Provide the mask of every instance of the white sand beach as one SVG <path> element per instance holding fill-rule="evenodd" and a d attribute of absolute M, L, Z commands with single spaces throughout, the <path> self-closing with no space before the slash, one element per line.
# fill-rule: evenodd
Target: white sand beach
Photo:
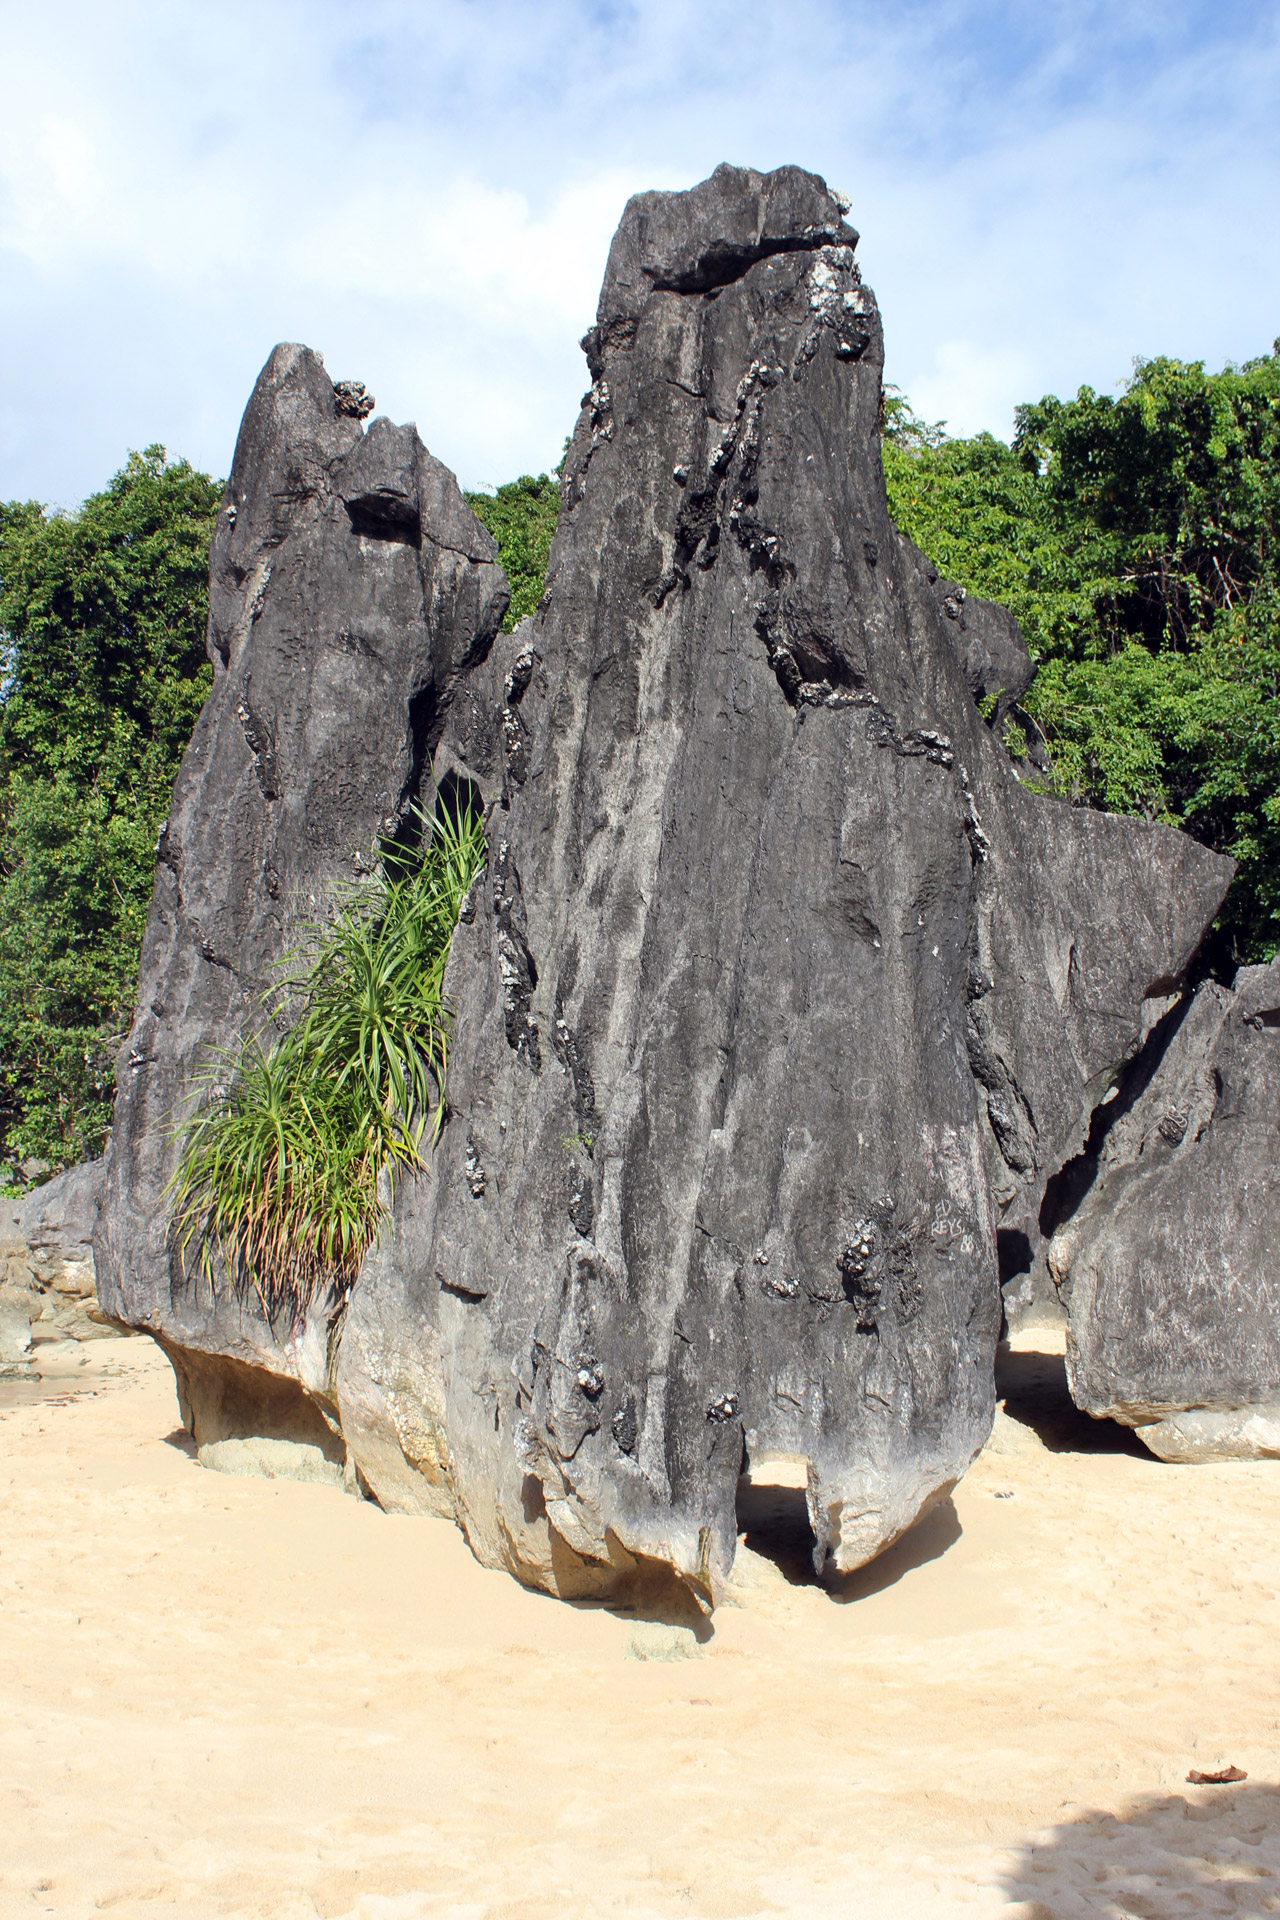
<path fill-rule="evenodd" d="M 599 1920 L 977 1916 L 1261 1915 L 1280 1910 L 1280 1470 L 1273 1464 L 1165 1466 L 1117 1428 L 1093 1425 L 1068 1406 L 1054 1334 L 1029 1334 L 1003 1364 L 1004 1403 L 990 1444 L 948 1504 L 835 1597 L 805 1580 L 798 1490 L 755 1490 L 731 1604 L 693 1657 L 661 1660 L 671 1636 L 604 1611 L 557 1604 L 478 1566 L 452 1524 L 388 1516 L 331 1488 L 220 1476 L 198 1467 L 181 1432 L 169 1365 L 144 1339 L 42 1347 L 43 1386 L 0 1387 L 0 1910 L 6 1915 L 254 1916 L 256 1920 Z M 1193 1788 L 1185 1774 L 1230 1762 L 1248 1770 L 1243 1786 Z"/>

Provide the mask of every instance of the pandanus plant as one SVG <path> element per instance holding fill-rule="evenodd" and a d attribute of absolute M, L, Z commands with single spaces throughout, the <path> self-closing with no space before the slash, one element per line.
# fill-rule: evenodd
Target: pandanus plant
<path fill-rule="evenodd" d="M 233 1055 L 222 1054 L 195 1082 L 193 1110 L 179 1123 L 181 1154 L 168 1192 L 183 1258 L 195 1247 L 211 1286 L 222 1272 L 234 1287 L 252 1286 L 271 1315 L 286 1303 L 301 1311 L 321 1287 L 346 1293 L 384 1225 L 396 1177 L 424 1166 L 423 1139 L 436 1137 L 442 1116 L 450 1019 L 442 994 L 449 946 L 465 896 L 486 857 L 480 816 L 460 804 L 437 810 L 420 860 L 388 848 L 376 881 L 337 897 L 331 922 L 311 929 L 306 949 L 282 961 L 280 981 L 262 1005 L 302 1008 L 283 1035 L 266 1024 Z"/>

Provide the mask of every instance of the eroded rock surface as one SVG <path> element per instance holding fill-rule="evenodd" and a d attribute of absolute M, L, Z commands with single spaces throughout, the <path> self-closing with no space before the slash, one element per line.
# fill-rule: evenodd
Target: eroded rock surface
<path fill-rule="evenodd" d="M 495 800 L 489 869 L 454 944 L 447 987 L 457 1009 L 447 1122 L 431 1181 L 401 1193 L 394 1236 L 370 1263 L 345 1319 L 338 1383 L 347 1442 L 385 1505 L 457 1514 L 479 1556 L 560 1593 L 614 1593 L 648 1569 L 669 1567 L 706 1604 L 720 1593 L 735 1548 L 734 1493 L 744 1450 L 807 1460 L 816 1564 L 830 1574 L 856 1567 L 888 1544 L 961 1475 L 990 1428 L 998 1319 L 996 1231 L 1034 1237 L 1046 1180 L 1079 1148 L 1101 1088 L 1141 1040 L 1144 1001 L 1178 979 L 1226 888 L 1231 866 L 1175 833 L 1049 803 L 1023 790 L 976 701 L 1016 701 L 1033 671 L 1014 621 L 940 579 L 887 520 L 879 451 L 881 328 L 838 204 L 814 175 L 723 169 L 689 194 L 640 195 L 625 210 L 586 351 L 592 382 L 572 441 L 544 603 L 460 690 L 435 761 Z"/>
<path fill-rule="evenodd" d="M 187 1110 L 200 1073 L 265 1019 L 260 1003 L 275 964 L 324 910 L 331 887 L 367 873 L 379 836 L 397 832 L 417 794 L 458 676 L 490 646 L 509 598 L 493 541 L 468 510 L 453 477 L 425 449 L 414 428 L 377 418 L 365 432 L 366 395 L 356 382 L 333 386 L 318 355 L 300 346 L 279 346 L 263 369 L 245 415 L 211 553 L 209 648 L 215 679 L 175 784 L 142 953 L 138 1011 L 118 1062 L 116 1111 L 98 1244 L 99 1289 L 106 1310 L 156 1336 L 174 1359 L 188 1420 L 201 1445 L 255 1435 L 343 1454 L 331 1379 L 338 1300 L 320 1298 L 297 1322 L 268 1324 L 256 1299 L 209 1287 L 183 1267 L 169 1225 L 165 1189 L 177 1152 L 173 1123 Z"/>
<path fill-rule="evenodd" d="M 456 1516 L 480 1558 L 557 1593 L 637 1597 L 676 1624 L 669 1595 L 713 1604 L 731 1567 L 742 1456 L 786 1456 L 806 1477 L 818 1568 L 838 1576 L 884 1548 L 961 1475 L 990 1428 L 998 1325 L 997 1232 L 1032 1242 L 1047 1181 L 1079 1147 L 1102 1089 L 1141 1043 L 1145 1006 L 1179 979 L 1224 891 L 1231 867 L 1176 833 L 1051 804 L 1024 791 L 977 701 L 1016 702 L 1033 671 L 1014 621 L 943 580 L 888 522 L 880 462 L 881 330 L 840 205 L 815 175 L 724 168 L 689 194 L 640 195 L 624 212 L 586 352 L 592 381 L 570 448 L 545 600 L 536 618 L 491 645 L 506 596 L 488 540 L 410 429 L 358 425 L 363 394 L 335 393 L 314 354 L 279 348 L 250 402 L 214 550 L 210 649 L 217 677 L 175 789 L 143 959 L 139 1014 L 122 1058 L 99 1266 L 104 1302 L 167 1346 L 198 1442 L 286 1441 L 364 1480 L 386 1507 Z M 399 820 L 434 754 L 434 778 L 468 784 L 490 816 L 490 858 L 456 933 L 446 987 L 456 1011 L 446 1121 L 430 1174 L 397 1190 L 394 1222 L 351 1293 L 287 1325 L 185 1276 L 164 1222 L 173 1112 L 194 1067 L 241 1032 L 290 933 Z"/>
<path fill-rule="evenodd" d="M 1049 1242 L 1049 1264 L 1069 1308 L 1068 1369 L 1073 1397 L 1085 1411 L 1129 1423 L 1161 1458 L 1183 1460 L 1280 1456 L 1280 965 L 1242 968 L 1230 990 L 1210 980 L 1165 1016 L 1169 1030 L 1153 1034 L 1153 1062 L 1134 1084 L 1122 1086 L 1121 1109 L 1097 1150 L 1094 1175 Z"/>

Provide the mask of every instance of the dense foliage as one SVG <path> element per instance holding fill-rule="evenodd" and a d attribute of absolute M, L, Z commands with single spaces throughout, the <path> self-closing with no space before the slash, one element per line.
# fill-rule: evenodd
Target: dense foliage
<path fill-rule="evenodd" d="M 131 1018 L 136 966 L 152 885 L 155 843 L 180 758 L 210 683 L 205 651 L 208 550 L 220 487 L 154 446 L 137 455 L 75 514 L 50 514 L 34 503 L 0 504 L 0 1137 L 5 1155 L 68 1163 L 100 1149 L 110 1123 L 114 1054 Z"/>
<path fill-rule="evenodd" d="M 1083 387 L 1072 402 L 1050 398 L 1019 408 L 1011 447 L 987 435 L 955 440 L 916 418 L 900 395 L 886 398 L 885 466 L 891 514 L 949 578 L 1015 610 L 1039 665 L 1037 680 L 1006 737 L 1018 754 L 1045 738 L 1052 769 L 1026 768 L 1035 783 L 1080 802 L 1175 823 L 1239 861 L 1239 874 L 1219 923 L 1212 956 L 1222 966 L 1267 957 L 1280 945 L 1280 585 L 1276 541 L 1280 502 L 1280 341 L 1275 353 L 1218 374 L 1167 358 L 1142 362 L 1117 400 Z"/>
<path fill-rule="evenodd" d="M 526 475 L 497 489 L 493 494 L 470 493 L 465 496 L 472 510 L 498 542 L 501 560 L 511 587 L 511 601 L 502 630 L 510 632 L 519 621 L 536 611 L 542 592 L 559 505 L 559 483 L 556 477 L 544 474 L 534 477 Z"/>
<path fill-rule="evenodd" d="M 319 1286 L 349 1286 L 385 1220 L 396 1174 L 421 1165 L 421 1141 L 433 1109 L 438 1121 L 447 1060 L 448 1021 L 442 983 L 451 939 L 465 895 L 486 854 L 481 821 L 468 812 L 440 812 L 417 865 L 386 849 L 379 878 L 337 900 L 333 920 L 316 929 L 303 969 L 285 965 L 277 995 L 302 1010 L 281 1037 L 267 1018 L 232 1062 L 215 1063 L 189 1120 L 172 1196 L 184 1248 L 195 1243 L 210 1284 L 217 1284 L 218 1259 L 234 1287 L 254 1287 L 268 1310 L 304 1306 Z"/>

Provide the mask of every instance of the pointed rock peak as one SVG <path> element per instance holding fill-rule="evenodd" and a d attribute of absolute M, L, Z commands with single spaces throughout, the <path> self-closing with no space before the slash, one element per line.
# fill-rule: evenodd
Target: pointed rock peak
<path fill-rule="evenodd" d="M 648 192 L 631 197 L 610 251 L 598 312 L 599 325 L 636 314 L 652 287 L 702 294 L 739 279 L 755 262 L 772 254 L 808 250 L 830 244 L 856 246 L 858 234 L 844 223 L 842 202 L 819 176 L 790 165 L 767 174 L 722 163 L 710 178 L 685 192 Z"/>

